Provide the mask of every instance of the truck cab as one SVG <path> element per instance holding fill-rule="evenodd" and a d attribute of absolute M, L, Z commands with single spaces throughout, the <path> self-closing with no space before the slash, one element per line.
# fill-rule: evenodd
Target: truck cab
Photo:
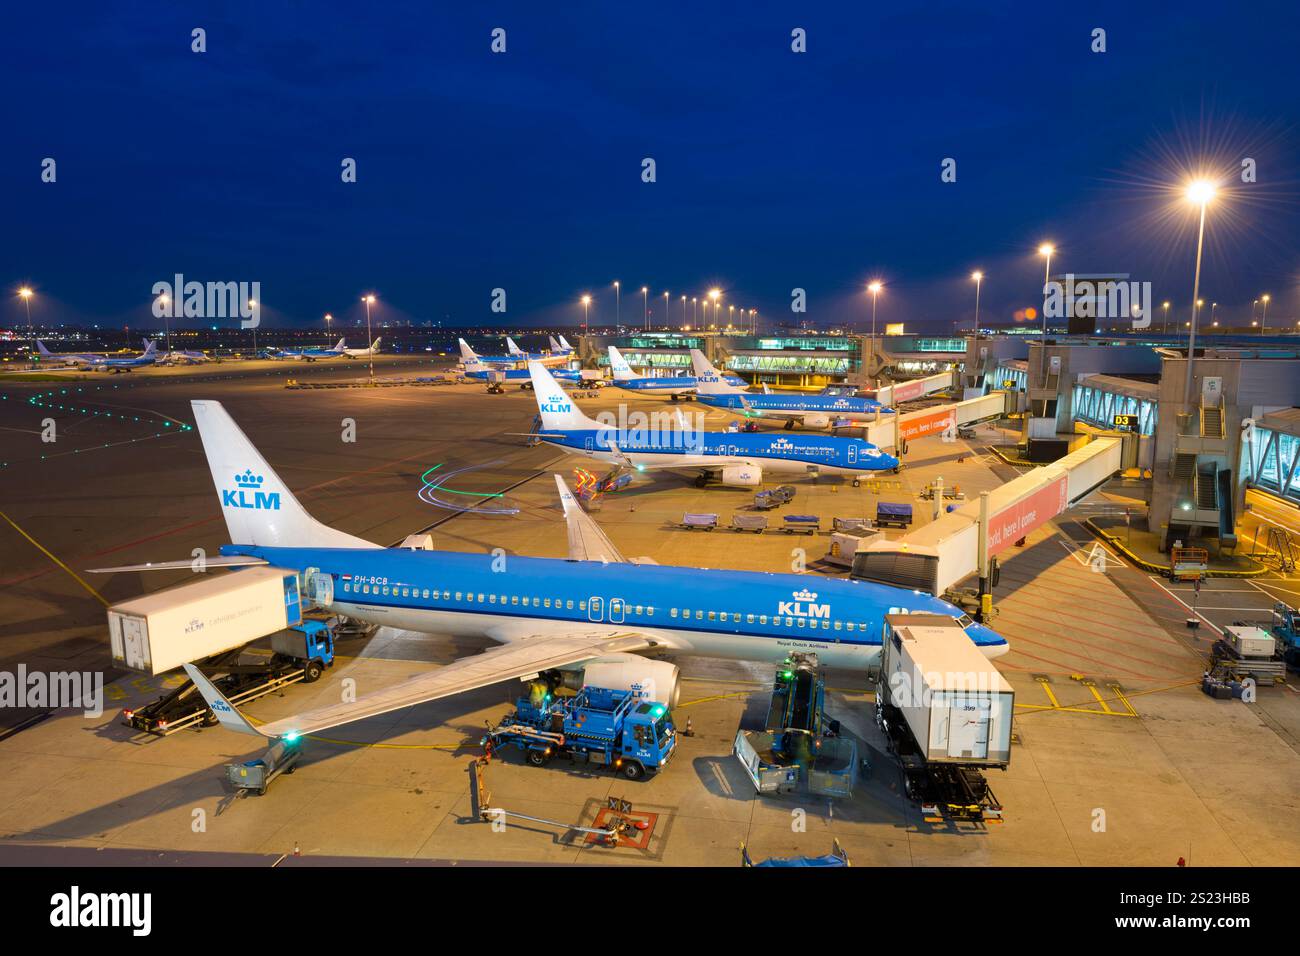
<path fill-rule="evenodd" d="M 657 771 L 666 763 L 676 742 L 676 738 L 671 713 L 664 704 L 647 701 L 640 701 L 634 705 L 624 722 L 621 743 L 621 771 L 631 779 L 639 778 L 646 771 Z M 640 767 L 640 772 L 629 770 L 633 766 Z"/>

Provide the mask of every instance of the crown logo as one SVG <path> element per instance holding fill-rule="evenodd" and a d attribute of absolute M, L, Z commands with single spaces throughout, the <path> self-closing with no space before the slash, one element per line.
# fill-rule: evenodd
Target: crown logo
<path fill-rule="evenodd" d="M 264 480 L 263 476 L 253 474 L 249 468 L 241 475 L 237 474 L 235 477 L 235 484 L 241 488 L 257 489 L 261 487 Z"/>
<path fill-rule="evenodd" d="M 793 594 L 794 599 L 798 601 L 813 601 L 817 599 L 817 594 L 804 589 Z"/>

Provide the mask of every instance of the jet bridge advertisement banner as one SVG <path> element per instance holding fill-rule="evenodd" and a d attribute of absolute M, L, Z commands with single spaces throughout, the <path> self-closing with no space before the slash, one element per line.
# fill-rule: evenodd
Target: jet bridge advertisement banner
<path fill-rule="evenodd" d="M 920 412 L 902 416 L 899 420 L 898 425 L 900 436 L 903 441 L 909 441 L 913 439 L 942 432 L 947 429 L 955 427 L 956 416 L 955 405 L 944 405 L 941 410 L 930 412 Z"/>
<path fill-rule="evenodd" d="M 988 555 L 994 556 L 1065 510 L 1068 504 L 1068 474 L 1061 474 L 1052 482 L 990 517 L 988 533 Z"/>

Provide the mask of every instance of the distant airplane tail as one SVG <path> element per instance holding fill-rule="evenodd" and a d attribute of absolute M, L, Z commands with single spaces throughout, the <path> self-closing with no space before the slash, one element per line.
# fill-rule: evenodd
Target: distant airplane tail
<path fill-rule="evenodd" d="M 570 351 L 574 351 L 574 348 L 567 340 L 563 335 L 559 335 L 559 341 L 562 347 Z"/>
<path fill-rule="evenodd" d="M 738 393 L 744 390 L 726 382 L 723 376 L 702 353 L 699 349 L 690 349 L 693 370 L 697 380 L 697 390 L 701 395 Z"/>
<path fill-rule="evenodd" d="M 152 341 L 147 341 L 144 353 L 144 357 L 151 357 L 155 355 L 156 351 L 156 340 Z"/>
<path fill-rule="evenodd" d="M 47 348 L 46 348 L 41 340 L 37 340 L 38 353 L 43 357 L 50 358 L 56 357 L 53 353 L 49 352 Z"/>
<path fill-rule="evenodd" d="M 232 543 L 272 547 L 378 548 L 375 544 L 322 524 L 309 515 L 218 401 L 194 400 L 191 405 Z"/>
<path fill-rule="evenodd" d="M 562 351 L 562 347 L 554 336 L 548 336 L 548 341 L 551 352 L 557 352 Z"/>
<path fill-rule="evenodd" d="M 345 337 L 341 337 L 337 344 L 334 347 L 333 351 L 339 352 L 343 351 L 346 347 L 345 342 Z"/>
<path fill-rule="evenodd" d="M 522 355 L 525 353 L 518 346 L 510 336 L 506 336 L 506 341 L 509 354 L 514 355 Z"/>
<path fill-rule="evenodd" d="M 369 350 L 372 353 L 377 353 L 379 350 L 379 348 L 382 337 L 377 337 L 371 344 Z"/>
<path fill-rule="evenodd" d="M 477 354 L 466 342 L 463 338 L 459 338 L 458 341 L 461 358 L 467 367 L 471 364 L 476 363 L 481 363 L 480 357 Z"/>
<path fill-rule="evenodd" d="M 540 362 L 530 361 L 528 367 L 542 423 L 542 431 L 563 433 L 569 431 L 598 430 L 603 427 L 578 409 L 570 396 L 566 394 L 549 371 Z"/>
<path fill-rule="evenodd" d="M 615 346 L 609 344 L 608 351 L 612 373 L 615 381 L 625 381 L 636 378 L 630 366 Z"/>

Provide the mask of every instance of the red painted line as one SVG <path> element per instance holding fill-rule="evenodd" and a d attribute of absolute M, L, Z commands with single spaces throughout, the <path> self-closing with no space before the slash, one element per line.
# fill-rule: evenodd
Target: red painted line
<path fill-rule="evenodd" d="M 1116 671 L 1147 679 L 1154 680 L 1159 679 L 1153 676 L 1117 666 L 1110 662 L 1104 661 L 1072 648 L 1063 649 L 1025 636 L 1014 636 L 1008 632 L 1004 626 L 1003 631 L 1008 638 L 1018 642 L 1027 642 L 1034 645 L 1059 651 L 1063 650 L 1072 655 L 1099 665 L 1107 672 Z M 1186 673 L 1127 655 L 1120 654 L 1120 656 L 1146 664 L 1150 665 L 1180 677 L 1186 677 Z M 1083 647 L 1093 650 L 1105 651 L 1105 648 L 1097 648 L 1081 642 Z"/>

